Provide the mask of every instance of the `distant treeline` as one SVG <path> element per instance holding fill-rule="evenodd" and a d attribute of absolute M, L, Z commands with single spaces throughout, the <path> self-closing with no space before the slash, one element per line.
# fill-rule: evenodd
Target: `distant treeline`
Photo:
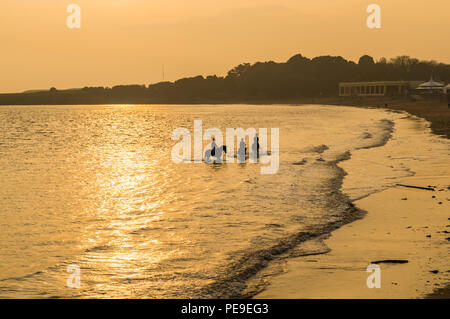
<path fill-rule="evenodd" d="M 147 86 L 143 85 L 121 85 L 110 88 L 104 87 L 86 87 L 81 89 L 59 90 L 53 88 L 48 91 L 29 92 L 14 94 L 0 94 L 0 104 L 6 105 L 49 104 L 83 104 L 156 103 L 223 103 L 260 102 L 271 102 L 316 97 L 329 97 L 338 96 L 338 82 L 355 81 L 402 80 L 427 81 L 432 74 L 434 79 L 446 83 L 450 81 L 450 65 L 431 61 L 423 61 L 405 56 L 400 56 L 389 60 L 382 58 L 375 62 L 372 57 L 365 55 L 361 57 L 357 63 L 346 60 L 342 57 L 322 56 L 310 59 L 299 54 L 294 56 L 284 63 L 268 62 L 247 63 L 241 64 L 230 70 L 225 77 L 213 76 L 199 76 L 181 79 L 174 82 L 161 82 Z"/>

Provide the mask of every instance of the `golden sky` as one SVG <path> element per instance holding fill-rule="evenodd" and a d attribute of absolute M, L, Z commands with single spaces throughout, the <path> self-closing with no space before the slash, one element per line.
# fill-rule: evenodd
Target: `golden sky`
<path fill-rule="evenodd" d="M 450 63 L 450 0 L 444 0 L 275 0 L 16 0 L 0 0 L 0 92 L 17 92 L 32 89 L 46 89 L 54 86 L 61 89 L 88 86 L 110 86 L 118 84 L 147 84 L 162 81 L 162 65 L 164 65 L 166 81 L 188 76 L 216 74 L 221 75 L 240 63 L 272 60 L 282 62 L 299 52 L 308 57 L 320 55 L 339 55 L 355 61 L 364 53 L 375 57 L 404 55 Z M 366 7 L 373 3 L 381 5 L 382 29 L 368 29 Z M 73 2 L 81 7 L 82 29 L 68 29 L 66 8 Z"/>

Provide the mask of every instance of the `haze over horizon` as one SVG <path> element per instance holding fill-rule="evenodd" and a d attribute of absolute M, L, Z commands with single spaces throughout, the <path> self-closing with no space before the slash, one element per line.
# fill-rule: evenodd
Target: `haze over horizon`
<path fill-rule="evenodd" d="M 55 1 L 3 0 L 0 15 L 0 39 L 2 46 L 0 92 L 17 92 L 54 87 L 61 89 L 89 86 L 111 86 L 121 84 L 148 84 L 162 81 L 162 65 L 165 70 L 165 80 L 172 81 L 183 77 L 214 74 L 221 75 L 240 63 L 272 60 L 281 63 L 298 53 L 311 57 L 322 55 L 336 55 L 357 62 L 361 55 L 368 54 L 376 59 L 407 55 L 420 59 L 450 63 L 450 49 L 446 41 L 450 36 L 448 17 L 450 2 L 446 0 L 430 0 L 426 2 L 399 0 L 394 2 L 386 0 L 369 1 L 361 0 L 348 0 L 343 3 L 330 0 L 322 0 L 313 2 L 294 0 L 193 0 L 186 1 L 164 0 L 149 1 L 141 0 L 89 0 Z M 82 29 L 67 29 L 67 6 L 72 3 L 81 5 Z M 381 5 L 382 29 L 368 29 L 366 7 L 372 3 Z"/>

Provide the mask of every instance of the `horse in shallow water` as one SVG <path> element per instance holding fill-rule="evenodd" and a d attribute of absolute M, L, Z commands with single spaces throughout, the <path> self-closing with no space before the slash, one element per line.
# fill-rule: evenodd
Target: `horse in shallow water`
<path fill-rule="evenodd" d="M 226 145 L 224 145 L 220 147 L 214 147 L 216 148 L 206 150 L 204 155 L 205 161 L 205 162 L 209 163 L 214 162 L 218 163 L 222 163 L 223 159 L 222 158 L 222 154 L 227 152 L 227 148 Z M 214 157 L 214 159 L 210 159 L 213 157 Z"/>

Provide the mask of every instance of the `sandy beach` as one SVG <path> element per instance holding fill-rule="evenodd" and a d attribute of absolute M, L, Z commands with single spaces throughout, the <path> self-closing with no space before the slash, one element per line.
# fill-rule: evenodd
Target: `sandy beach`
<path fill-rule="evenodd" d="M 329 253 L 292 258 L 282 264 L 283 273 L 270 280 L 270 285 L 255 298 L 422 298 L 426 297 L 449 298 L 448 284 L 450 275 L 449 260 L 449 249 L 450 215 L 448 214 L 450 201 L 450 174 L 448 163 L 437 160 L 431 164 L 425 165 L 419 161 L 408 160 L 408 154 L 404 154 L 404 163 L 411 168 L 412 175 L 401 179 L 402 184 L 422 186 L 437 186 L 433 191 L 395 186 L 362 199 L 354 201 L 355 205 L 366 212 L 366 216 L 333 232 L 328 238 L 324 238 L 324 244 L 330 249 Z M 354 170 L 360 161 L 367 160 L 375 149 L 355 153 L 350 161 L 343 162 L 339 165 L 350 174 L 344 178 L 343 191 L 350 190 L 355 183 L 361 182 L 361 173 Z M 429 124 L 420 119 L 414 118 L 397 124 L 404 127 L 397 127 L 390 144 L 395 144 L 395 140 L 407 137 L 407 134 L 417 134 L 430 135 Z M 366 281 L 369 274 L 366 270 L 369 264 L 386 260 L 403 262 L 380 262 L 381 276 L 381 288 L 367 288 Z M 445 146 L 445 137 L 435 137 L 441 139 Z"/>

